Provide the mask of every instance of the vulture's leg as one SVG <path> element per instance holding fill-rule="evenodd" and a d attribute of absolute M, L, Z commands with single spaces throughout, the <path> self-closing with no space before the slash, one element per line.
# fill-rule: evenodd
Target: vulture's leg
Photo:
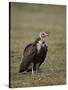
<path fill-rule="evenodd" d="M 34 69 L 33 66 L 34 68 L 34 63 L 32 63 L 32 76 L 34 73 Z"/>
<path fill-rule="evenodd" d="M 31 66 L 31 67 L 27 69 L 27 73 L 28 72 L 32 71 L 32 65 L 33 67 L 34 73 L 36 70 L 36 64 L 33 64 L 33 66 L 31 62 Z"/>
<path fill-rule="evenodd" d="M 39 64 L 40 63 L 36 64 L 36 73 L 38 73 L 39 69 Z"/>

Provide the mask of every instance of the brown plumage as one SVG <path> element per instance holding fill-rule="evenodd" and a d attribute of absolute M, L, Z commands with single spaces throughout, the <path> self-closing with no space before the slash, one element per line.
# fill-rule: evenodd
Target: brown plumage
<path fill-rule="evenodd" d="M 38 71 L 38 70 L 40 66 L 44 61 L 47 54 L 47 52 L 48 50 L 46 45 L 45 44 L 44 40 L 43 40 L 40 38 L 39 37 L 36 41 L 26 46 L 23 53 L 23 57 L 22 61 L 20 65 L 20 69 L 19 72 L 21 72 L 28 71 L 28 72 L 32 70 L 32 74 L 35 72 L 33 71 Z M 29 70 L 29 66 L 32 64 L 31 68 Z"/>

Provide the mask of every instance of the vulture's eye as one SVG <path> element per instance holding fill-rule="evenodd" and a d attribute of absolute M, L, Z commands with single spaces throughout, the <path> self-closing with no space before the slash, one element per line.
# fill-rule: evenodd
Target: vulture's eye
<path fill-rule="evenodd" d="M 41 35 L 44 36 L 44 33 Z"/>
<path fill-rule="evenodd" d="M 44 33 L 41 34 L 44 35 Z"/>
<path fill-rule="evenodd" d="M 45 34 L 40 35 L 43 37 L 45 37 Z"/>

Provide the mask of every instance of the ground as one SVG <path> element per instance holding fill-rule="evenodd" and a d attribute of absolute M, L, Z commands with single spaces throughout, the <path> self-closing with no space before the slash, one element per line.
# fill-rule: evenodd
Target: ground
<path fill-rule="evenodd" d="M 11 85 L 9 86 L 13 88 L 16 87 L 27 87 L 38 86 L 55 85 L 65 84 L 66 82 L 66 22 L 65 18 L 66 10 L 65 11 L 66 7 L 65 6 L 51 5 L 45 5 L 27 4 L 21 4 L 13 3 L 11 4 L 10 19 L 10 52 L 10 83 Z M 47 32 L 48 34 L 48 36 L 45 41 L 47 46 L 48 46 L 48 51 L 47 56 L 44 63 L 42 64 L 40 68 L 40 72 L 36 74 L 32 75 L 31 73 L 19 73 L 19 69 L 21 61 L 22 61 L 23 55 L 23 51 L 26 45 L 34 41 L 39 35 L 39 33 L 42 31 Z"/>

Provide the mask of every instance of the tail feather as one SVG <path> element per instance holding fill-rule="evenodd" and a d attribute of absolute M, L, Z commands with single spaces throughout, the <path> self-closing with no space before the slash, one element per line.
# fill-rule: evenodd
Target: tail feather
<path fill-rule="evenodd" d="M 19 72 L 22 72 L 26 71 L 30 64 L 30 62 L 27 62 L 29 61 L 25 58 L 23 58 L 22 63 L 21 61 Z"/>
<path fill-rule="evenodd" d="M 23 72 L 27 70 L 27 65 L 26 65 L 23 63 L 21 63 L 20 67 L 19 72 Z"/>

